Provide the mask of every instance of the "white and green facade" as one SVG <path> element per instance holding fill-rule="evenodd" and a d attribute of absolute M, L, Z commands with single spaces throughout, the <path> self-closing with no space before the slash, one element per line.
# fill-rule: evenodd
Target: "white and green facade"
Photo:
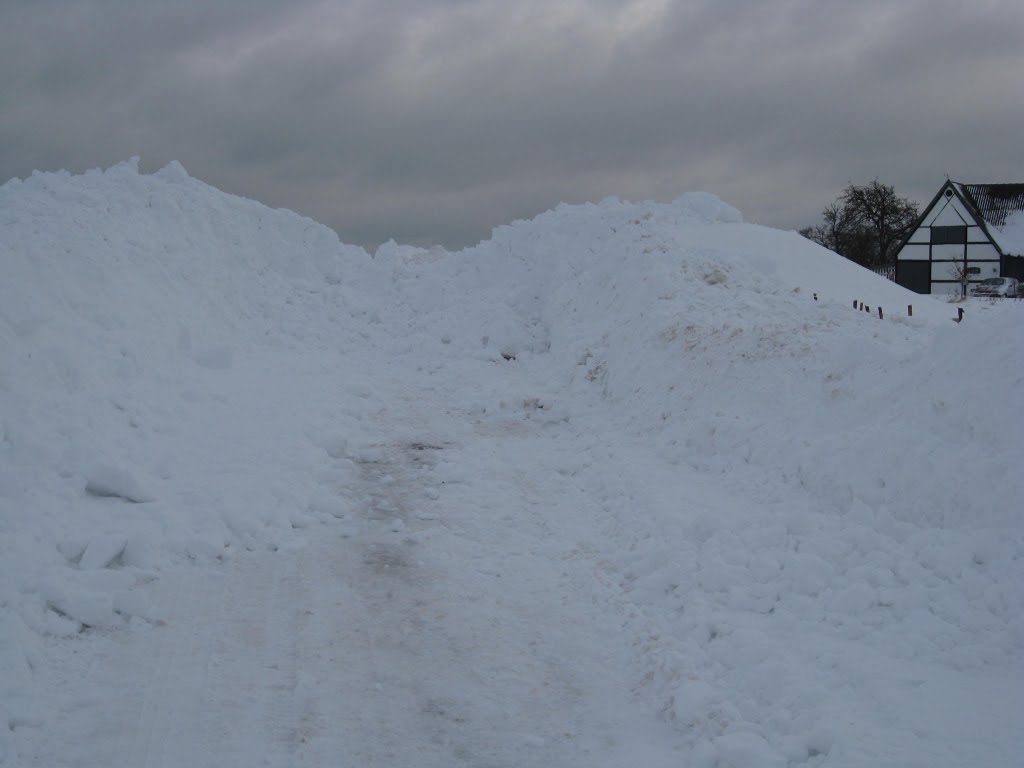
<path fill-rule="evenodd" d="M 1024 184 L 963 184 L 947 180 L 919 218 L 917 223 L 898 251 L 896 262 L 896 281 L 908 289 L 924 294 L 959 294 L 973 284 L 991 277 L 1006 276 L 1024 278 L 1024 250 L 1009 233 L 1009 225 L 1024 215 Z"/>

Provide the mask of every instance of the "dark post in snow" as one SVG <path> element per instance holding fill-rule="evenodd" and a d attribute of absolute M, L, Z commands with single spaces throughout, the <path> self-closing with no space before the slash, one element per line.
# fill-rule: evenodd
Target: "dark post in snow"
<path fill-rule="evenodd" d="M 879 305 L 878 310 L 878 315 L 879 319 L 884 319 L 883 316 L 883 310 Z"/>
<path fill-rule="evenodd" d="M 913 310 L 912 305 L 908 305 L 908 316 L 911 317 L 913 316 Z"/>
<path fill-rule="evenodd" d="M 858 306 L 858 301 L 859 300 L 855 299 L 853 301 L 853 308 L 856 310 Z"/>

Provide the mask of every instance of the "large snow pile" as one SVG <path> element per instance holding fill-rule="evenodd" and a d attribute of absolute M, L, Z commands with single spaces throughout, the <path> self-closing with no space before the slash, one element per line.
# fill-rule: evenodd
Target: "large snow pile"
<path fill-rule="evenodd" d="M 1017 669 L 1024 636 L 1024 540 L 1020 509 L 1024 491 L 1024 418 L 1015 404 L 1024 385 L 1024 345 L 1019 306 L 971 304 L 963 324 L 951 304 L 913 294 L 793 234 L 742 224 L 737 211 L 706 195 L 687 195 L 672 204 L 605 202 L 567 207 L 497 230 L 492 240 L 442 260 L 426 252 L 396 249 L 395 285 L 428 284 L 431 299 L 450 291 L 451 299 L 417 309 L 425 347 L 433 337 L 471 353 L 501 349 L 549 369 L 544 400 L 561 416 L 592 432 L 592 445 L 570 472 L 607 504 L 638 505 L 623 552 L 608 556 L 624 587 L 647 613 L 635 622 L 664 715 L 716 746 L 707 760 L 723 759 L 739 723 L 775 749 L 756 749 L 739 736 L 737 749 L 756 766 L 826 754 L 839 733 L 864 744 L 879 737 L 876 731 L 835 725 L 887 705 L 918 714 L 895 718 L 891 728 L 917 729 L 924 748 L 891 764 L 964 760 L 946 749 L 931 706 L 901 691 L 926 679 L 927 696 L 947 698 L 960 685 L 1004 717 L 1016 705 L 1003 688 L 979 694 L 976 684 L 955 678 L 955 669 Z M 618 445 L 638 439 L 660 457 L 761 502 L 747 507 L 675 481 L 671 472 L 633 465 L 610 473 L 603 441 L 611 426 Z M 908 747 L 893 739 L 866 752 L 884 763 Z M 637 478 L 649 474 L 648 499 L 636 501 Z M 596 510 L 590 510 L 594 526 L 613 524 Z M 977 721 L 962 713 L 960 727 L 971 733 Z M 834 700 L 834 690 L 848 690 L 847 705 Z M 485 295 L 486 313 L 467 297 Z M 914 666 L 924 659 L 945 672 Z M 896 690 L 874 682 L 888 676 Z"/>
<path fill-rule="evenodd" d="M 0 186 L 0 727 L 0 733 L 45 719 L 48 707 L 34 696 L 38 638 L 74 638 L 83 628 L 120 629 L 157 622 L 144 591 L 169 562 L 230 560 L 239 550 L 298 548 L 309 525 L 342 525 L 360 503 L 352 457 L 373 451 L 365 415 L 388 410 L 379 389 L 385 377 L 444 380 L 469 414 L 508 417 L 508 372 L 533 382 L 515 418 L 539 418 L 561 431 L 551 459 L 588 505 L 558 511 L 594 532 L 599 579 L 628 600 L 642 693 L 707 765 L 819 764 L 844 741 L 892 736 L 873 756 L 893 756 L 911 739 L 936 766 L 957 755 L 918 711 L 922 700 L 964 685 L 1017 670 L 1024 637 L 1023 419 L 1015 405 L 1024 384 L 1024 346 L 1018 306 L 972 305 L 959 325 L 951 305 L 907 292 L 796 235 L 743 223 L 739 212 L 710 195 L 689 194 L 670 204 L 621 202 L 568 206 L 496 229 L 491 239 L 458 253 L 386 244 L 372 257 L 311 220 L 217 192 L 173 165 L 147 176 L 131 162 L 87 175 L 41 174 Z M 881 705 L 891 722 L 853 722 Z M 864 748 L 843 764 L 869 765 Z"/>
<path fill-rule="evenodd" d="M 1024 341 L 1015 311 L 985 312 L 976 323 L 955 324 L 956 307 L 905 290 L 794 234 L 740 223 L 740 213 L 710 195 L 688 194 L 671 204 L 604 202 L 598 205 L 564 206 L 529 221 L 497 229 L 492 240 L 456 254 L 384 246 L 375 258 L 390 274 L 391 331 L 414 348 L 453 349 L 462 356 L 542 354 L 551 359 L 550 387 L 574 386 L 569 397 L 595 391 L 670 456 L 727 474 L 753 464 L 812 489 L 834 509 L 845 512 L 858 503 L 887 507 L 896 518 L 929 525 L 1016 526 L 1018 517 L 1006 500 L 1021 488 L 1022 445 L 1013 429 L 1022 419 L 1012 405 L 1021 387 Z M 980 505 L 979 488 L 1000 488 L 1004 498 Z"/>
<path fill-rule="evenodd" d="M 0 705 L 0 724 L 38 721 L 29 670 L 34 661 L 30 632 L 72 636 L 83 627 L 121 626 L 133 619 L 150 620 L 137 592 L 169 559 L 230 557 L 238 547 L 275 547 L 285 543 L 302 515 L 331 513 L 306 499 L 291 500 L 304 455 L 314 452 L 302 430 L 316 427 L 295 414 L 302 391 L 301 373 L 264 370 L 254 350 L 340 348 L 357 336 L 365 310 L 342 283 L 344 276 L 370 260 L 363 250 L 341 245 L 332 231 L 307 219 L 223 194 L 188 176 L 178 163 L 147 177 L 132 160 L 103 172 L 42 174 L 0 186 Z M 268 451 L 295 450 L 296 467 L 279 467 L 276 478 L 264 478 Z"/>

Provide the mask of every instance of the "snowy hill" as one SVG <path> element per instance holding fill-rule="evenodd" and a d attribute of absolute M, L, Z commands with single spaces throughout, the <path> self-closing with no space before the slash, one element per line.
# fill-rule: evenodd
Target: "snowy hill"
<path fill-rule="evenodd" d="M 73 756 L 115 760 L 114 741 L 140 760 L 190 765 L 184 739 L 207 759 L 227 744 L 191 733 L 188 711 L 229 716 L 214 700 L 213 678 L 173 653 L 146 684 L 127 662 L 179 638 L 206 648 L 206 670 L 223 661 L 221 686 L 253 685 L 254 675 L 222 647 L 262 593 L 268 617 L 301 601 L 244 588 L 274 574 L 309 587 L 300 640 L 267 620 L 265 662 L 281 669 L 276 651 L 301 640 L 304 660 L 338 641 L 322 612 L 346 604 L 371 636 L 411 635 L 386 650 L 351 635 L 349 669 L 393 670 L 391 686 L 340 678 L 399 724 L 386 738 L 355 709 L 311 692 L 334 668 L 297 669 L 283 682 L 293 708 L 241 711 L 232 728 L 269 718 L 221 758 L 245 765 L 263 745 L 271 765 L 345 763 L 384 747 L 431 765 L 510 761 L 516 764 L 817 765 L 1015 765 L 1022 750 L 1020 659 L 1024 640 L 1024 440 L 1017 395 L 1024 385 L 1020 304 L 972 304 L 960 325 L 951 305 L 907 292 L 796 235 L 743 223 L 739 212 L 708 194 L 688 194 L 669 204 L 615 201 L 559 208 L 495 230 L 491 239 L 457 253 L 387 244 L 371 256 L 312 221 L 219 192 L 172 166 L 144 176 L 132 160 L 103 172 L 40 174 L 0 186 L 0 724 L 0 763 L 69 764 Z M 352 726 L 301 743 L 278 739 L 276 719 L 330 717 Z M 150 713 L 116 738 L 56 736 L 116 727 L 115 686 L 132 686 L 141 698 L 124 703 Z M 205 594 L 222 582 L 226 603 L 168 597 L 186 583 Z M 382 583 L 411 571 L 396 602 L 377 603 Z M 445 618 L 443 642 L 420 624 L 426 604 Z M 173 692 L 177 676 L 205 690 L 202 707 Z M 531 676 L 558 701 L 514 687 Z M 153 735 L 177 717 L 181 738 Z M 493 670 L 485 687 L 473 682 L 480 663 Z M 439 723 L 439 709 L 473 712 Z"/>

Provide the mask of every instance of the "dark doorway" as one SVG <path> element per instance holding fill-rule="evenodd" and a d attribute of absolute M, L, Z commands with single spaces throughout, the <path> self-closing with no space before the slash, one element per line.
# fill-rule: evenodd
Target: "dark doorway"
<path fill-rule="evenodd" d="M 903 287 L 920 294 L 931 294 L 931 263 L 927 261 L 904 260 L 897 262 L 896 271 L 896 282 Z"/>
<path fill-rule="evenodd" d="M 1002 276 L 1009 277 L 1013 277 L 1019 280 L 1024 280 L 1024 257 L 1012 256 L 1005 256 L 1003 261 L 1002 270 Z"/>

